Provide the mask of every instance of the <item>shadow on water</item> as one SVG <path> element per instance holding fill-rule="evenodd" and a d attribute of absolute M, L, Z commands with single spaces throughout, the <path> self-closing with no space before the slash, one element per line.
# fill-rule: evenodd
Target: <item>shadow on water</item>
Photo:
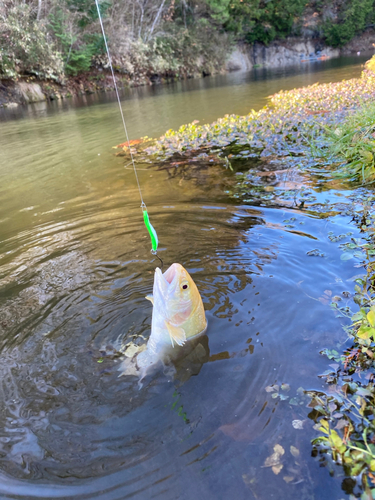
<path fill-rule="evenodd" d="M 342 496 L 341 478 L 333 480 L 310 456 L 310 440 L 314 433 L 302 389 L 321 389 L 317 374 L 325 370 L 327 362 L 318 351 L 344 341 L 341 327 L 327 305 L 331 295 L 346 297 L 348 282 L 355 273 L 350 263 L 340 261 L 341 250 L 327 237 L 330 231 L 348 238 L 349 216 L 339 216 L 334 204 L 347 202 L 345 186 L 334 186 L 294 172 L 294 199 L 287 200 L 282 178 L 259 175 L 256 181 L 266 188 L 280 189 L 269 204 L 250 194 L 247 201 L 229 196 L 238 176 L 214 164 L 202 171 L 173 175 L 143 165 L 139 169 L 140 181 L 153 225 L 157 228 L 161 254 L 166 266 L 178 261 L 190 272 L 201 293 L 210 327 L 187 356 L 177 362 L 175 378 L 158 373 L 139 391 L 137 377 L 120 376 L 119 350 L 129 342 L 144 343 L 150 333 L 151 305 L 144 297 L 152 291 L 154 269 L 158 263 L 150 254 L 150 243 L 142 222 L 138 190 L 132 172 L 123 170 L 122 160 L 107 153 L 116 142 L 116 130 L 107 128 L 112 113 L 101 106 L 71 110 L 64 115 L 7 122 L 1 125 L 2 151 L 0 206 L 0 496 L 5 499 L 59 498 L 100 499 L 151 498 L 276 498 L 329 500 Z M 302 208 L 292 200 L 310 192 Z M 323 205 L 329 201 L 329 215 Z"/>

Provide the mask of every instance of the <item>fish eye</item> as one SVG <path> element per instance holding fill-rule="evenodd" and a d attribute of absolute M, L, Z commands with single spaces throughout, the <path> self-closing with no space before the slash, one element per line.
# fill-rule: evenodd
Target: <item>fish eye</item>
<path fill-rule="evenodd" d="M 181 284 L 181 288 L 184 290 L 188 289 L 189 287 L 188 283 L 187 281 L 183 281 Z"/>

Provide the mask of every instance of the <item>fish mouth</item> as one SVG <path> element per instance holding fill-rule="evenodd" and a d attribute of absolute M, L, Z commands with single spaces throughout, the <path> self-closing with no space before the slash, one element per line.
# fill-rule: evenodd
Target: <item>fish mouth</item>
<path fill-rule="evenodd" d="M 181 267 L 179 264 L 175 263 L 173 263 L 163 275 L 164 279 L 166 280 L 168 284 L 171 284 L 172 282 L 179 273 L 179 271 Z"/>
<path fill-rule="evenodd" d="M 174 287 L 178 281 L 181 272 L 182 266 L 174 262 L 163 274 L 160 268 L 156 268 L 155 275 L 155 281 L 157 281 L 159 285 L 162 289 L 170 288 L 174 288 Z"/>

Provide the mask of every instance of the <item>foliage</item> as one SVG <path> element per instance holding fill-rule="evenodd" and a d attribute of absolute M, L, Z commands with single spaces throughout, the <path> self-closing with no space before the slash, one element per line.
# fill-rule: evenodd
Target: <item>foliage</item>
<path fill-rule="evenodd" d="M 59 48 L 64 60 L 64 68 L 67 75 L 76 75 L 81 72 L 86 71 L 90 69 L 93 56 L 103 53 L 105 49 L 104 42 L 102 35 L 96 33 L 92 34 L 86 34 L 86 36 L 80 38 L 78 32 L 77 28 L 84 21 L 85 26 L 89 23 L 89 19 L 87 15 L 83 17 L 79 16 L 74 23 L 69 23 L 69 13 L 58 8 L 56 11 L 51 13 L 49 25 L 57 41 Z M 89 10 L 91 20 L 95 19 L 95 15 Z"/>
<path fill-rule="evenodd" d="M 55 45 L 51 41 L 45 26 L 37 22 L 32 16 L 32 12 L 30 8 L 27 4 L 21 4 L 12 7 L 6 12 L 0 12 L 0 74 L 10 78 L 14 78 L 21 74 L 31 74 L 39 77 L 60 80 L 63 75 L 63 67 L 61 55 L 56 49 Z"/>
<path fill-rule="evenodd" d="M 296 18 L 299 18 L 302 14 L 306 4 L 303 0 L 296 0 L 292 2 L 289 0 L 274 0 L 267 2 L 259 2 L 257 15 L 250 18 L 251 25 L 253 23 L 253 28 L 247 32 L 245 39 L 250 43 L 259 42 L 267 44 L 277 38 L 282 38 L 291 34 Z M 244 7 L 239 7 L 240 12 L 244 10 Z M 240 1 L 238 5 L 243 5 Z"/>
<path fill-rule="evenodd" d="M 230 18 L 230 14 L 229 10 L 231 6 L 231 0 L 206 0 L 208 6 L 210 10 L 210 16 L 219 24 L 224 24 Z"/>
<path fill-rule="evenodd" d="M 162 77 L 182 77 L 213 73 L 222 71 L 234 40 L 247 42 L 268 44 L 272 41 L 297 32 L 304 22 L 305 9 L 316 9 L 321 23 L 325 12 L 331 8 L 326 0 L 322 9 L 317 8 L 316 0 L 306 3 L 300 0 L 100 0 L 100 7 L 113 60 L 117 71 L 131 76 L 138 83 L 143 83 L 156 74 Z M 104 52 L 104 45 L 95 3 L 90 0 L 3 0 L 0 4 L 0 75 L 15 78 L 23 73 L 36 75 L 42 78 L 62 79 L 65 74 L 74 76 L 96 67 L 108 68 L 108 62 Z M 340 45 L 364 29 L 367 23 L 373 21 L 371 11 L 374 0 L 335 0 L 334 9 L 337 15 L 333 23 L 327 21 L 322 27 L 329 44 Z"/>
<path fill-rule="evenodd" d="M 153 42 L 148 45 L 148 59 L 153 70 L 156 73 L 167 71 L 173 72 L 177 76 L 191 76 L 204 73 L 207 74 L 218 72 L 221 68 L 231 44 L 231 40 L 226 36 L 220 35 L 209 25 L 202 21 L 195 26 L 188 29 L 178 29 L 174 26 L 169 27 L 167 32 L 155 38 Z"/>
<path fill-rule="evenodd" d="M 351 40 L 355 35 L 363 31 L 369 22 L 374 10 L 374 0 L 346 0 L 342 9 L 338 11 L 337 19 L 333 23 L 332 19 L 327 19 L 323 26 L 323 31 L 327 44 L 333 47 L 340 47 Z"/>
<path fill-rule="evenodd" d="M 374 158 L 375 150 L 375 104 L 370 102 L 364 106 L 347 116 L 339 125 L 326 129 L 330 142 L 330 153 L 345 160 L 337 174 L 341 177 L 346 177 L 355 180 L 362 180 L 363 183 L 371 183 L 375 181 L 375 162 Z"/>

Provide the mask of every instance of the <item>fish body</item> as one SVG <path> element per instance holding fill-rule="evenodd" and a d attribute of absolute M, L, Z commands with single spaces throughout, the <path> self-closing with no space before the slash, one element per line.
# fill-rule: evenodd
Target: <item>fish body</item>
<path fill-rule="evenodd" d="M 188 340 L 204 333 L 207 327 L 207 322 L 201 296 L 192 278 L 181 264 L 173 263 L 164 274 L 159 268 L 156 268 L 153 289 L 153 297 L 147 297 L 153 304 L 151 334 L 145 350 L 137 355 L 136 363 L 141 375 L 141 379 L 147 374 L 151 367 L 161 361 L 164 365 L 184 354 L 184 346 Z"/>

